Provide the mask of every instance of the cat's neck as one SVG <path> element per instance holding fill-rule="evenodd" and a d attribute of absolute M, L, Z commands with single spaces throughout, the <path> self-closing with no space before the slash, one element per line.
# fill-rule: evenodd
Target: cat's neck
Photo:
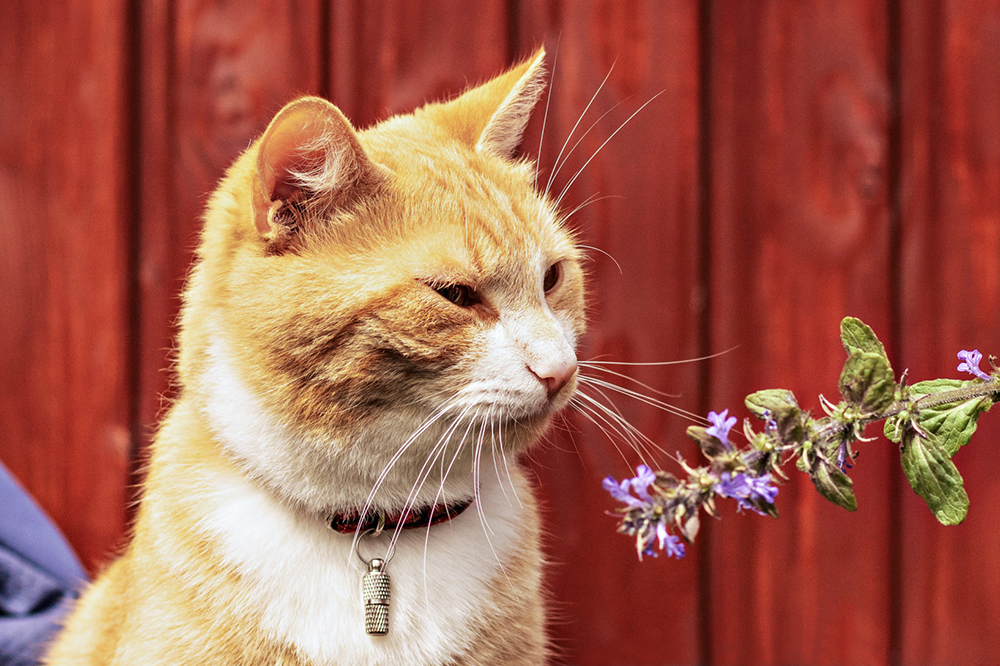
<path fill-rule="evenodd" d="M 444 421 L 432 425 L 408 446 L 440 447 L 433 461 L 430 450 L 418 467 L 411 456 L 402 456 L 386 471 L 393 457 L 421 426 L 422 418 L 394 410 L 364 429 L 348 429 L 322 433 L 303 433 L 273 417 L 260 399 L 247 387 L 221 338 L 211 344 L 198 390 L 187 392 L 186 399 L 193 401 L 210 434 L 241 471 L 284 501 L 301 506 L 306 511 L 323 516 L 366 507 L 388 513 L 399 513 L 409 506 L 419 507 L 472 498 L 475 486 L 472 447 L 458 447 L 458 442 L 468 434 Z M 498 460 L 490 450 L 480 462 L 485 474 L 495 474 L 490 465 L 497 465 L 500 475 L 509 460 Z"/>

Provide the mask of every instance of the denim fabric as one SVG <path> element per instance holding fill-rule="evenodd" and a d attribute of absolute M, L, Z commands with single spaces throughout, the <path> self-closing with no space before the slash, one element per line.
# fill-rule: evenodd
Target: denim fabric
<path fill-rule="evenodd" d="M 86 581 L 85 573 L 69 545 L 58 530 L 15 480 L 4 466 L 0 463 L 0 666 L 32 666 L 37 664 L 47 642 L 58 628 L 59 622 Z"/>

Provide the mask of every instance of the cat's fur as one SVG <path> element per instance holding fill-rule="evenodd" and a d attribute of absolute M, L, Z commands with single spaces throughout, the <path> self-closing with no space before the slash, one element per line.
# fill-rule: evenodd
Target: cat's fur
<path fill-rule="evenodd" d="M 549 201 L 534 191 L 532 164 L 511 159 L 543 84 L 543 52 L 450 102 L 433 104 L 357 133 L 334 105 L 310 97 L 289 104 L 229 171 L 208 206 L 198 259 L 183 298 L 178 371 L 181 392 L 157 434 L 133 538 L 127 550 L 87 591 L 46 659 L 46 664 L 537 664 L 545 661 L 538 522 L 532 491 L 512 459 L 541 436 L 553 413 L 568 401 L 576 385 L 575 343 L 583 329 L 583 278 L 577 249 Z M 329 529 L 329 514 L 363 507 L 377 484 L 371 507 L 389 512 L 476 496 L 474 505 L 449 523 L 401 532 L 388 568 L 393 584 L 389 635 L 365 635 L 359 585 L 364 570 L 352 550 L 353 538 Z M 387 538 L 362 541 L 367 557 L 383 555 Z"/>

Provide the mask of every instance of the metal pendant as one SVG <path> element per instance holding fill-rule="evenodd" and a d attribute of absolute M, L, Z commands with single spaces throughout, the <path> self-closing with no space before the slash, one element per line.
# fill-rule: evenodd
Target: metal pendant
<path fill-rule="evenodd" d="M 369 570 L 362 579 L 362 597 L 365 607 L 365 630 L 368 635 L 387 635 L 389 624 L 390 576 L 384 571 L 385 563 L 382 559 L 375 558 L 368 563 Z"/>

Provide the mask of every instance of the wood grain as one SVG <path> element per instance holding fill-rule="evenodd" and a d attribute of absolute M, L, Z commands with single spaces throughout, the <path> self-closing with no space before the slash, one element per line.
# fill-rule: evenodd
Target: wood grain
<path fill-rule="evenodd" d="M 817 394 L 838 398 L 837 381 L 844 356 L 838 337 L 839 322 L 844 315 L 860 316 L 885 338 L 890 331 L 888 217 L 883 183 L 889 94 L 886 73 L 886 8 L 882 2 L 712 3 L 712 82 L 712 347 L 737 350 L 713 362 L 713 408 L 743 410 L 743 397 L 754 390 L 779 387 L 793 389 L 807 409 L 818 411 Z M 776 503 L 783 514 L 778 522 L 754 515 L 732 515 L 731 503 L 724 507 L 725 519 L 714 529 L 711 575 L 711 664 L 882 664 L 887 658 L 890 615 L 889 562 L 889 482 L 895 453 L 884 441 L 864 446 L 853 475 L 860 508 L 854 516 L 822 499 L 804 476 L 791 469 L 794 480 L 783 485 Z"/>
<path fill-rule="evenodd" d="M 903 359 L 913 378 L 958 377 L 956 352 L 977 347 L 986 355 L 1000 353 L 1000 318 L 995 307 L 1000 297 L 1000 1 L 922 2 L 909 4 L 902 16 L 902 149 L 901 213 L 903 222 L 902 302 Z M 957 528 L 937 525 L 922 501 L 903 483 L 903 614 L 901 664 L 1000 664 L 1000 646 L 995 639 L 1000 623 L 1000 534 L 996 528 L 1000 507 L 1000 492 L 993 445 L 1000 435 L 996 414 L 985 415 L 972 442 L 953 459 L 964 477 L 971 505 L 967 520 Z"/>
<path fill-rule="evenodd" d="M 506 9 L 504 1 L 493 0 L 471 3 L 460 0 L 388 0 L 376 3 L 351 0 L 333 4 L 330 30 L 332 45 L 330 75 L 331 98 L 358 127 L 364 127 L 397 113 L 408 112 L 424 103 L 456 95 L 470 85 L 484 81 L 508 67 Z"/>
<path fill-rule="evenodd" d="M 701 299 L 698 289 L 698 10 L 696 2 L 659 3 L 599 1 L 561 4 L 524 3 L 519 8 L 518 50 L 526 51 L 545 41 L 553 71 L 545 134 L 540 136 L 544 114 L 535 114 L 522 150 L 536 156 L 541 138 L 539 188 L 547 185 L 554 168 L 551 191 L 556 197 L 569 185 L 561 207 L 568 214 L 592 197 L 596 198 L 568 220 L 588 248 L 591 291 L 590 327 L 580 358 L 600 361 L 633 362 L 677 361 L 697 356 Z M 698 552 L 683 560 L 637 561 L 634 541 L 614 533 L 614 519 L 604 515 L 615 504 L 600 486 L 603 476 L 630 477 L 640 459 L 660 468 L 675 465 L 660 451 L 640 458 L 625 442 L 612 443 L 602 430 L 615 430 L 612 420 L 578 398 L 581 407 L 599 426 L 577 409 L 567 415 L 565 428 L 553 434 L 551 444 L 531 455 L 546 509 L 547 548 L 556 616 L 549 630 L 562 661 L 575 664 L 699 663 Z M 590 367 L 583 372 L 692 411 L 700 411 L 697 364 L 652 367 L 606 366 L 647 384 L 647 387 Z M 616 406 L 626 419 L 671 455 L 679 450 L 692 459 L 695 453 L 683 433 L 686 420 L 592 385 L 581 393 Z M 608 79 L 574 133 L 574 126 L 607 74 Z M 659 93 L 658 97 L 629 121 L 630 116 Z"/>
<path fill-rule="evenodd" d="M 129 179 L 122 162 L 127 127 L 125 92 L 126 19 L 124 2 L 65 2 L 37 3 L 14 1 L 0 5 L 0 233 L 3 237 L 0 279 L 0 457 L 62 528 L 90 571 L 97 569 L 119 543 L 124 525 L 124 504 L 129 461 L 128 330 L 128 263 L 127 190 Z"/>
<path fill-rule="evenodd" d="M 322 88 L 320 63 L 326 52 L 320 25 L 322 14 L 319 0 L 259 0 L 237 3 L 212 0 L 156 0 L 142 5 L 142 37 L 143 43 L 141 115 L 141 224 L 138 229 L 139 395 L 138 423 L 133 426 L 140 441 L 147 444 L 171 396 L 171 365 L 179 298 L 197 243 L 206 199 L 225 170 L 286 102 L 302 94 L 317 94 Z"/>

